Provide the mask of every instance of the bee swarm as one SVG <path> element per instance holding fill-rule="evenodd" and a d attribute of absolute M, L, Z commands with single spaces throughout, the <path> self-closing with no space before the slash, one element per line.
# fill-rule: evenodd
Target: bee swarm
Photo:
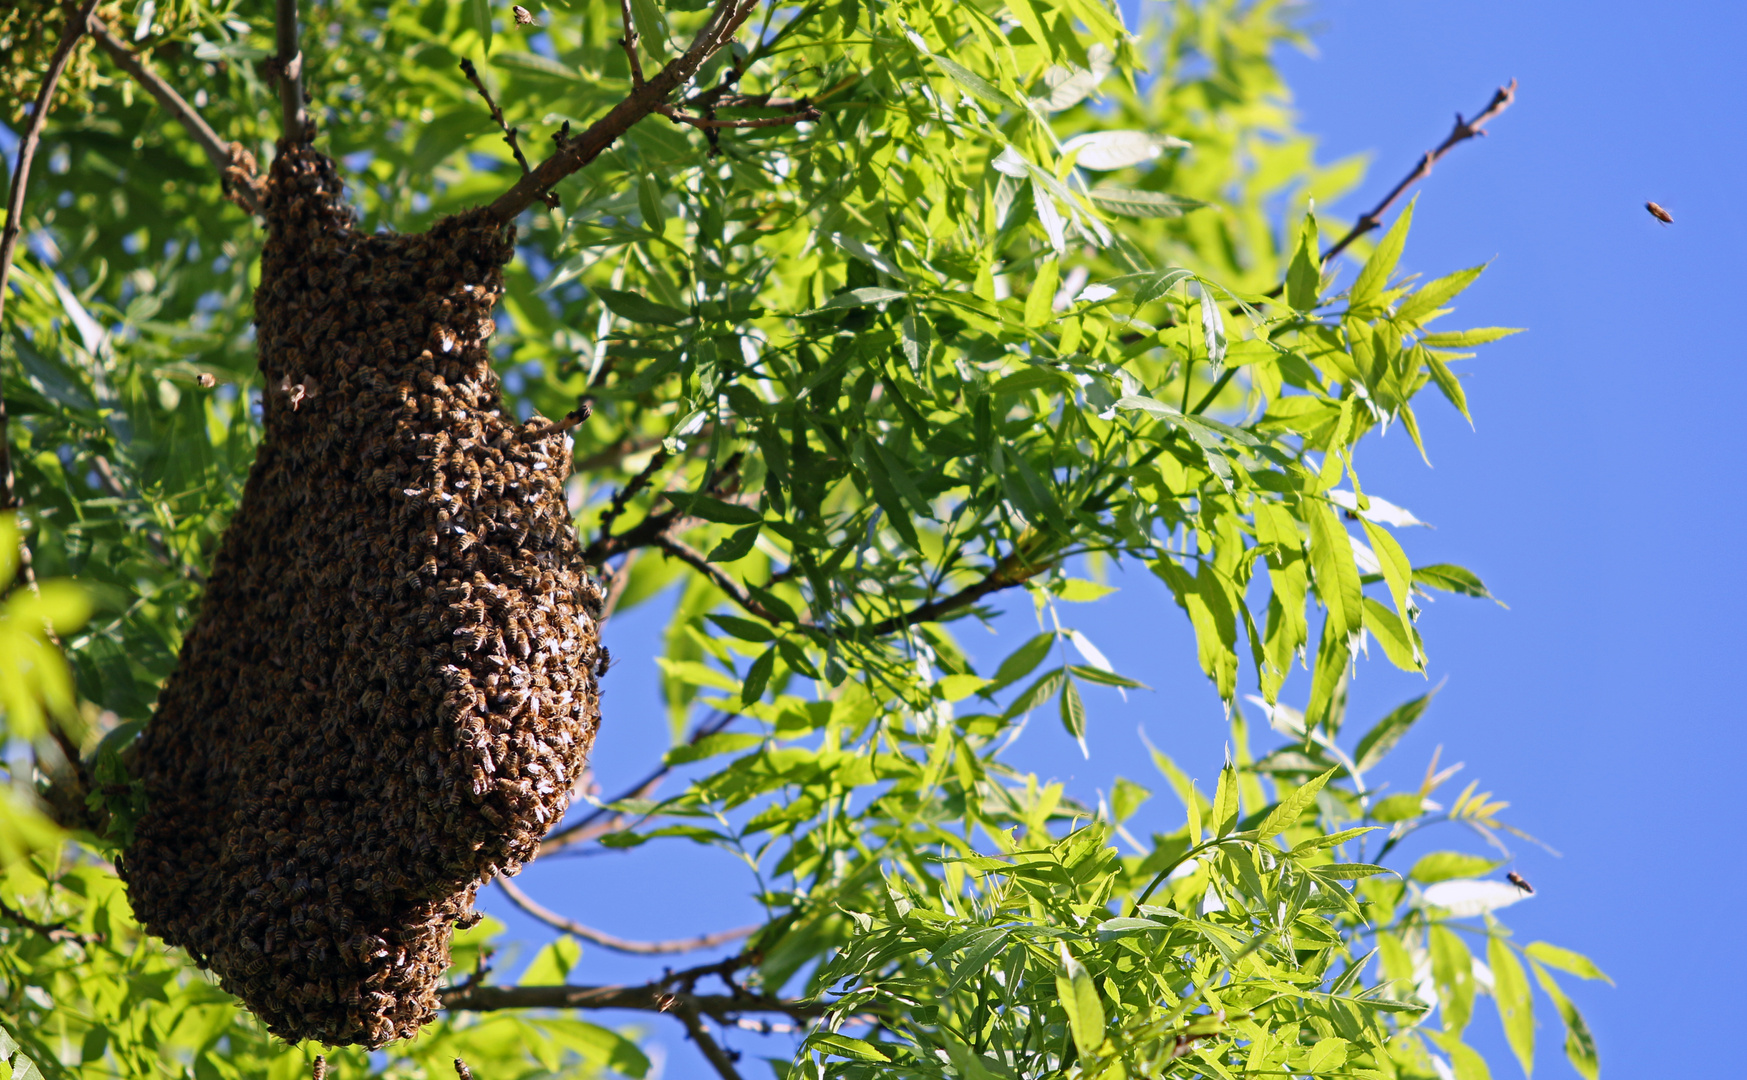
<path fill-rule="evenodd" d="M 186 949 L 282 1038 L 376 1047 L 413 1034 L 434 1015 L 454 924 L 468 924 L 476 888 L 495 874 L 514 874 L 563 812 L 597 730 L 600 588 L 584 571 L 562 488 L 570 467 L 568 436 L 505 415 L 486 346 L 511 247 L 504 227 L 477 210 L 445 219 L 421 236 L 359 234 L 331 161 L 311 150 L 289 147 L 273 162 L 256 318 L 266 431 L 240 503 L 215 558 L 203 607 L 137 749 L 149 804 L 121 866 L 136 914 L 151 931 Z"/>

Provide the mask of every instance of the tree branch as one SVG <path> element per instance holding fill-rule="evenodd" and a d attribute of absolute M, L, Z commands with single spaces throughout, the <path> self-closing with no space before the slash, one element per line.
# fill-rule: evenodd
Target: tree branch
<path fill-rule="evenodd" d="M 312 131 L 304 100 L 303 77 L 303 56 L 298 46 L 298 0 L 276 0 L 276 30 L 277 44 L 276 71 L 283 118 L 284 138 L 293 145 L 309 141 Z"/>
<path fill-rule="evenodd" d="M 860 632 L 874 636 L 880 636 L 914 624 L 933 621 L 966 607 L 995 592 L 1020 585 L 1055 565 L 1051 559 L 1031 565 L 1016 552 L 1005 557 L 981 580 L 947 597 L 922 604 L 907 614 L 896 616 L 859 628 Z"/>
<path fill-rule="evenodd" d="M 1375 206 L 1358 220 L 1346 235 L 1321 255 L 1324 265 L 1365 233 L 1380 227 L 1383 214 L 1415 183 L 1429 175 L 1436 163 L 1459 143 L 1486 134 L 1483 126 L 1513 103 L 1518 82 L 1513 78 L 1508 85 L 1499 88 L 1487 106 L 1473 120 L 1465 120 L 1458 112 L 1453 130 L 1440 145 L 1425 154 L 1413 169 Z"/>
<path fill-rule="evenodd" d="M 709 57 L 722 48 L 757 7 L 759 0 L 719 0 L 687 49 L 641 85 L 634 85 L 632 92 L 578 136 L 563 143 L 560 149 L 490 205 L 490 211 L 499 221 L 508 223 L 564 178 L 586 166 L 635 124 L 667 102 L 670 95 L 692 77 Z"/>
<path fill-rule="evenodd" d="M 817 120 L 822 115 L 817 108 L 803 101 L 798 106 L 796 111 L 781 116 L 740 120 L 722 120 L 690 114 L 673 105 L 664 105 L 655 110 L 674 123 L 688 125 L 702 130 L 741 129 L 761 128 L 790 125 L 804 121 Z"/>
<path fill-rule="evenodd" d="M 264 182 L 260 179 L 255 159 L 240 143 L 224 141 L 193 107 L 172 87 L 151 69 L 98 19 L 94 17 L 90 20 L 90 33 L 111 58 L 178 120 L 222 175 L 227 197 L 251 213 L 262 213 L 265 199 Z"/>
<path fill-rule="evenodd" d="M 681 953 L 711 948 L 747 937 L 760 928 L 755 925 L 684 939 L 652 942 L 623 939 L 586 926 L 542 906 L 506 878 L 500 876 L 496 879 L 499 887 L 518 908 L 546 925 L 613 951 L 637 955 L 659 955 Z"/>
<path fill-rule="evenodd" d="M 84 34 L 98 0 L 86 0 L 66 29 L 51 58 L 25 131 L 20 141 L 8 195 L 6 223 L 0 233 L 0 318 L 3 314 L 13 257 L 22 232 L 23 209 L 31 168 L 58 84 L 70 60 L 75 46 Z M 10 456 L 9 419 L 3 396 L 0 396 L 0 511 L 18 506 Z"/>
<path fill-rule="evenodd" d="M 691 1038 L 723 1080 L 741 1080 L 734 1064 L 734 1059 L 727 1054 L 708 1032 L 700 1020 L 697 1007 L 688 994 L 677 1001 L 673 1010 L 685 1026 Z"/>

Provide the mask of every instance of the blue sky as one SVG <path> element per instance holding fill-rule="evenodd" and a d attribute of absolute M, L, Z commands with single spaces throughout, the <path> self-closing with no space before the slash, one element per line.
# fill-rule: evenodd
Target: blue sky
<path fill-rule="evenodd" d="M 1461 300 L 1452 324 L 1524 326 L 1529 332 L 1483 349 L 1466 384 L 1476 428 L 1441 406 L 1424 410 L 1430 470 L 1397 431 L 1359 457 L 1364 485 L 1437 526 L 1403 538 L 1415 563 L 1453 561 L 1474 568 L 1509 606 L 1441 598 L 1422 619 L 1435 681 L 1449 679 L 1431 712 L 1395 753 L 1395 783 L 1414 781 L 1435 747 L 1511 805 L 1507 817 L 1563 854 L 1522 846 L 1516 866 L 1540 891 L 1507 913 L 1523 940 L 1546 939 L 1591 954 L 1618 985 L 1581 984 L 1574 993 L 1598 1035 L 1605 1076 L 1737 1076 L 1704 1033 L 1747 1009 L 1740 979 L 1747 941 L 1728 911 L 1743 885 L 1742 843 L 1731 825 L 1744 738 L 1728 657 L 1738 652 L 1744 584 L 1741 499 L 1729 465 L 1744 381 L 1736 339 L 1747 216 L 1739 195 L 1747 137 L 1747 7 L 1718 3 L 1322 1 L 1313 8 L 1317 55 L 1282 58 L 1304 129 L 1320 137 L 1323 161 L 1369 151 L 1370 178 L 1336 210 L 1350 216 L 1371 203 L 1448 131 L 1454 112 L 1476 112 L 1503 81 L 1520 79 L 1519 99 L 1484 139 L 1458 148 L 1422 187 L 1404 268 L 1434 274 L 1491 260 L 1491 268 Z M 1072 612 L 1118 668 L 1156 688 L 1122 702 L 1112 691 L 1093 700 L 1087 762 L 1053 724 L 1037 723 L 1020 744 L 1020 762 L 1090 798 L 1118 772 L 1155 789 L 1140 827 L 1176 828 L 1182 810 L 1144 760 L 1140 728 L 1210 787 L 1227 738 L 1218 701 L 1197 670 L 1188 625 L 1158 583 L 1129 575 L 1112 601 Z M 548 905 L 623 936 L 673 937 L 753 920 L 747 877 L 724 856 L 653 845 L 635 855 L 551 860 L 531 866 L 520 882 Z M 609 791 L 645 768 L 666 740 L 652 684 L 660 612 L 645 608 L 615 619 L 608 640 L 621 662 L 609 680 L 596 765 Z M 1362 725 L 1428 686 L 1377 661 L 1361 667 L 1349 722 Z M 653 965 L 586 948 L 575 982 L 645 979 Z M 664 1019 L 625 1017 L 646 1024 L 668 1051 L 668 1077 L 706 1077 L 705 1064 Z M 1488 1005 L 1478 1010 L 1473 1035 L 1501 1078 L 1519 1075 Z M 1560 1054 L 1556 1019 L 1545 1015 L 1537 1060 L 1542 1076 L 1575 1076 Z M 1030 631 L 1022 610 L 998 643 L 969 628 L 962 635 L 987 663 Z M 551 936 L 488 890 L 483 903 L 530 943 Z M 749 1055 L 786 1053 L 786 1045 L 732 1037 Z M 1676 223 L 1662 228 L 1642 208 L 1648 198 L 1670 209 Z"/>

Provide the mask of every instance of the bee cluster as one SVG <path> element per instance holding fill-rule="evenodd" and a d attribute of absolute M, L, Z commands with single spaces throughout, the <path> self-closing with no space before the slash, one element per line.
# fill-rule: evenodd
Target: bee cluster
<path fill-rule="evenodd" d="M 486 346 L 511 247 L 504 227 L 478 210 L 447 218 L 421 236 L 359 234 L 331 161 L 307 149 L 285 148 L 272 166 L 266 212 L 269 231 L 255 303 L 266 432 L 239 506 L 217 552 L 204 602 L 136 753 L 149 804 L 120 868 L 141 922 L 208 968 L 281 1038 L 376 1047 L 414 1033 L 434 1015 L 454 925 L 468 925 L 476 888 L 495 874 L 514 874 L 566 808 L 598 726 L 600 587 L 584 571 L 562 488 L 570 467 L 568 435 L 505 414 Z"/>

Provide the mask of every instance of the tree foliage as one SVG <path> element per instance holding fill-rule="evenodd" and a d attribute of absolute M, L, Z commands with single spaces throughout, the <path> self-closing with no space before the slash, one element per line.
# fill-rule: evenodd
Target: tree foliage
<path fill-rule="evenodd" d="M 1555 974 L 1602 978 L 1578 953 L 1514 939 L 1493 913 L 1521 896 L 1490 855 L 1443 851 L 1406 866 L 1390 858 L 1419 829 L 1456 825 L 1501 852 L 1504 803 L 1470 785 L 1446 803 L 1447 770 L 1383 797 L 1373 772 L 1432 701 L 1428 693 L 1358 731 L 1346 716 L 1346 678 L 1361 656 L 1427 672 L 1421 601 L 1431 591 L 1488 597 L 1472 572 L 1411 559 L 1413 516 L 1361 485 L 1359 448 L 1396 423 L 1420 446 L 1417 407 L 1468 409 L 1457 368 L 1507 329 L 1448 329 L 1442 320 L 1481 267 L 1424 280 L 1401 272 L 1411 204 L 1346 275 L 1325 260 L 1310 196 L 1327 201 L 1359 180 L 1357 161 L 1322 167 L 1292 120 L 1271 56 L 1299 35 L 1281 3 L 1177 0 L 1147 8 L 1139 29 L 1101 0 L 820 0 L 762 7 L 664 104 L 514 221 L 517 244 L 494 351 L 507 396 L 525 416 L 594 407 L 574 434 L 576 525 L 617 606 L 670 605 L 661 670 L 674 741 L 663 768 L 703 765 L 680 792 L 643 787 L 560 824 L 545 847 L 712 844 L 745 858 L 769 920 L 729 960 L 629 987 L 561 990 L 577 954 L 570 938 L 546 947 L 518 987 L 470 977 L 500 925 L 459 933 L 447 1018 L 384 1055 L 328 1051 L 343 1074 L 432 1075 L 460 1056 L 482 1077 L 647 1071 L 635 1042 L 581 1018 L 601 1004 L 674 1011 L 718 1070 L 734 1071 L 708 1031 L 734 1015 L 788 1014 L 805 1036 L 783 1077 L 1488 1076 L 1464 1037 L 1479 995 L 1491 996 L 1524 1070 L 1534 1061 L 1538 984 L 1580 1073 L 1597 1075 L 1594 1040 Z M 100 54 L 78 54 L 72 100 L 52 118 L 7 306 L 0 366 L 32 578 L 18 577 L 0 610 L 0 672 L 13 783 L 0 816 L 0 1055 L 13 1075 L 301 1076 L 316 1048 L 279 1045 L 183 957 L 140 934 L 110 864 L 140 806 L 125 760 L 200 601 L 203 570 L 251 463 L 260 425 L 250 303 L 261 237 L 186 129 Z M 626 0 L 624 13 L 599 3 L 538 10 L 529 26 L 478 0 L 369 9 L 306 3 L 303 68 L 321 149 L 344 163 L 363 223 L 407 232 L 503 195 L 522 171 L 460 62 L 470 58 L 528 156 L 635 96 L 640 77 L 679 56 L 714 9 L 695 0 Z M 1003 759 L 1027 716 L 1049 714 L 1094 751 L 1097 685 L 1136 689 L 1059 610 L 1108 593 L 1096 576 L 1112 562 L 1156 574 L 1194 628 L 1198 663 L 1230 715 L 1233 754 L 1206 793 L 1162 750 L 1154 761 L 1187 812 L 1175 832 L 1136 838 L 1124 825 L 1148 791 L 1119 780 L 1107 805 L 1084 805 Z M 268 74 L 273 11 L 237 0 L 146 1 L 108 20 L 221 134 L 266 161 L 281 129 Z M 1007 602 L 1035 604 L 1044 630 L 992 666 L 973 663 L 957 635 Z M 1258 758 L 1239 697 L 1251 690 L 1275 737 Z M 14 578 L 11 532 L 0 536 L 0 580 Z"/>

